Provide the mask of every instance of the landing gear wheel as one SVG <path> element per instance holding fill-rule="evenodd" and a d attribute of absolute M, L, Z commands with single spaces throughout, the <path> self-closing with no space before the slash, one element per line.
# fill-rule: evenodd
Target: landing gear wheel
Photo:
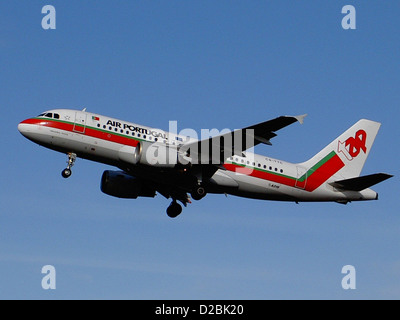
<path fill-rule="evenodd" d="M 67 168 L 63 170 L 61 174 L 62 174 L 62 177 L 67 178 L 69 178 L 71 176 L 72 172 L 70 169 Z"/>
<path fill-rule="evenodd" d="M 62 177 L 66 178 L 70 177 L 72 173 L 71 168 L 74 164 L 76 159 L 76 154 L 74 153 L 68 153 L 67 156 L 68 156 L 67 165 L 68 165 L 67 168 L 62 171 Z"/>
<path fill-rule="evenodd" d="M 171 218 L 176 218 L 182 211 L 182 207 L 175 201 L 173 201 L 169 207 L 167 209 L 167 215 Z"/>
<path fill-rule="evenodd" d="M 206 196 L 207 193 L 204 187 L 200 185 L 193 189 L 191 193 L 191 197 L 195 200 L 199 200 Z"/>

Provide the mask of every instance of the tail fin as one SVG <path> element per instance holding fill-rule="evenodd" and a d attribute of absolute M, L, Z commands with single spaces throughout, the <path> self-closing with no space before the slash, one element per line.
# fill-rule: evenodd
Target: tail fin
<path fill-rule="evenodd" d="M 299 165 L 308 169 L 315 167 L 326 161 L 326 159 L 334 157 L 336 160 L 336 171 L 331 173 L 344 179 L 359 177 L 370 151 L 380 127 L 380 123 L 364 119 L 362 119 L 355 124 L 326 147 L 316 155 L 309 160 Z"/>

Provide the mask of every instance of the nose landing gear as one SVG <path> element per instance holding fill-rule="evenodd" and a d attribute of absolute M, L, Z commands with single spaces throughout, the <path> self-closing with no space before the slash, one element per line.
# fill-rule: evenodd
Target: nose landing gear
<path fill-rule="evenodd" d="M 67 156 L 68 154 L 67 168 L 62 171 L 62 173 L 61 173 L 63 178 L 67 178 L 71 176 L 72 173 L 71 168 L 73 166 L 76 159 L 76 154 L 74 153 L 68 153 Z"/>

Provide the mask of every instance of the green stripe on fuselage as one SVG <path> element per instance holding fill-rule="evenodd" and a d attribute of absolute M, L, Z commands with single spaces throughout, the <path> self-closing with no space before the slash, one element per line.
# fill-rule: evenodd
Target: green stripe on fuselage
<path fill-rule="evenodd" d="M 302 176 L 297 180 L 300 182 L 304 182 L 305 179 L 310 177 L 315 171 L 327 162 L 336 155 L 335 151 L 333 151 L 323 158 L 312 167 Z"/>
<path fill-rule="evenodd" d="M 303 182 L 308 178 L 319 168 L 327 162 L 336 155 L 335 151 L 333 151 L 319 161 L 313 166 L 304 174 L 298 179 L 294 177 L 286 175 L 273 171 L 265 170 L 261 168 L 256 167 L 248 166 L 247 165 L 235 162 L 232 161 L 232 164 L 245 168 L 247 168 L 267 173 L 286 178 L 299 181 L 299 182 Z"/>

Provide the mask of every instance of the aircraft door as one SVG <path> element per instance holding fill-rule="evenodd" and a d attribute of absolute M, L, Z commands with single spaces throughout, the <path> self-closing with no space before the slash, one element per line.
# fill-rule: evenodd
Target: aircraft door
<path fill-rule="evenodd" d="M 85 133 L 86 123 L 86 119 L 87 115 L 85 112 L 77 111 L 75 114 L 75 120 L 74 124 L 73 131 L 79 133 Z"/>
<path fill-rule="evenodd" d="M 307 182 L 307 169 L 303 167 L 298 166 L 297 169 L 297 177 L 296 181 L 295 186 L 296 187 L 300 189 L 305 189 Z"/>

